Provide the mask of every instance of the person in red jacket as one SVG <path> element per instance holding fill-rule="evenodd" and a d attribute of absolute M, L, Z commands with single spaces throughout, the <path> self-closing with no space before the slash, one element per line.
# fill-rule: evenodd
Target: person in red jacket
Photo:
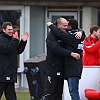
<path fill-rule="evenodd" d="M 82 58 L 84 67 L 85 66 L 96 66 L 100 65 L 100 27 L 96 25 L 94 25 L 90 27 L 90 35 L 89 33 L 88 38 L 87 36 L 84 40 L 83 50 L 84 48 L 83 53 L 83 57 Z"/>

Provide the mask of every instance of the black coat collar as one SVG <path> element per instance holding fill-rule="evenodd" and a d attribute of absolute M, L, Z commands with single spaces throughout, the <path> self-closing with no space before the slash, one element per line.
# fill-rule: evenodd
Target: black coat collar
<path fill-rule="evenodd" d="M 11 39 L 13 37 L 8 35 L 3 32 L 2 33 L 1 35 L 2 35 L 7 38 Z"/>

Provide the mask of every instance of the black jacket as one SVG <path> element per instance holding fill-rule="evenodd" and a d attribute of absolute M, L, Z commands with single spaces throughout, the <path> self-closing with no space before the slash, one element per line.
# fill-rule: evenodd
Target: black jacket
<path fill-rule="evenodd" d="M 24 50 L 26 44 L 27 43 L 21 40 L 19 43 L 19 40 L 11 37 L 4 33 L 3 32 L 0 36 L 0 82 L 17 82 L 17 70 L 18 66 L 17 62 L 18 64 L 17 58 L 17 54 L 21 54 Z"/>
<path fill-rule="evenodd" d="M 65 45 L 62 41 L 57 38 L 52 32 L 53 31 L 50 31 L 47 36 L 46 42 L 47 46 L 47 51 L 46 64 L 47 62 L 46 74 L 54 77 L 63 77 L 64 71 L 64 57 L 67 56 L 69 57 L 71 53 L 71 51 L 64 49 L 65 47 L 64 48 Z"/>
<path fill-rule="evenodd" d="M 73 52 L 80 53 L 78 54 L 82 55 L 82 51 L 80 47 L 79 47 L 83 41 L 85 37 L 85 33 L 83 31 L 82 38 L 80 39 L 76 39 L 74 35 L 69 33 L 70 32 L 65 32 L 61 30 L 54 25 L 52 24 L 50 27 L 50 28 L 52 31 L 57 37 L 58 38 L 62 40 L 65 44 L 65 48 Z M 78 60 L 72 57 L 65 57 L 65 59 L 64 63 L 65 61 L 64 66 L 65 66 L 64 71 L 65 73 L 64 76 L 66 80 L 68 77 L 80 77 L 81 79 L 82 69 L 83 69 L 82 60 L 81 58 Z"/>

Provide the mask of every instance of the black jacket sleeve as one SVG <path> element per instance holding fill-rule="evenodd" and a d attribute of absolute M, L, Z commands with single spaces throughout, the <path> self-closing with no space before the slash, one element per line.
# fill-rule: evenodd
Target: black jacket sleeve
<path fill-rule="evenodd" d="M 27 41 L 25 41 L 21 40 L 18 45 L 17 52 L 17 54 L 20 54 L 24 51 Z"/>
<path fill-rule="evenodd" d="M 81 40 L 79 39 L 75 39 L 75 37 L 67 32 L 62 31 L 61 29 L 57 28 L 57 26 L 56 26 L 52 24 L 52 26 L 51 24 L 49 28 L 52 30 L 53 34 L 57 35 L 56 36 L 67 44 L 71 45 L 71 46 L 75 45 L 72 43 L 77 43 L 77 44 L 81 42 Z"/>
<path fill-rule="evenodd" d="M 84 31 L 80 28 L 77 29 L 81 32 L 82 32 L 81 42 L 82 40 L 83 42 L 86 36 Z"/>

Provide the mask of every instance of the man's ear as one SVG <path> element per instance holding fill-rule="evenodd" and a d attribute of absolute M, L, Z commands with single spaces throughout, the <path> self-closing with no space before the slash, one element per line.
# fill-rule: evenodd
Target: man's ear
<path fill-rule="evenodd" d="M 61 24 L 57 24 L 58 29 L 60 25 Z"/>
<path fill-rule="evenodd" d="M 5 32 L 5 29 L 3 27 L 2 31 Z"/>

